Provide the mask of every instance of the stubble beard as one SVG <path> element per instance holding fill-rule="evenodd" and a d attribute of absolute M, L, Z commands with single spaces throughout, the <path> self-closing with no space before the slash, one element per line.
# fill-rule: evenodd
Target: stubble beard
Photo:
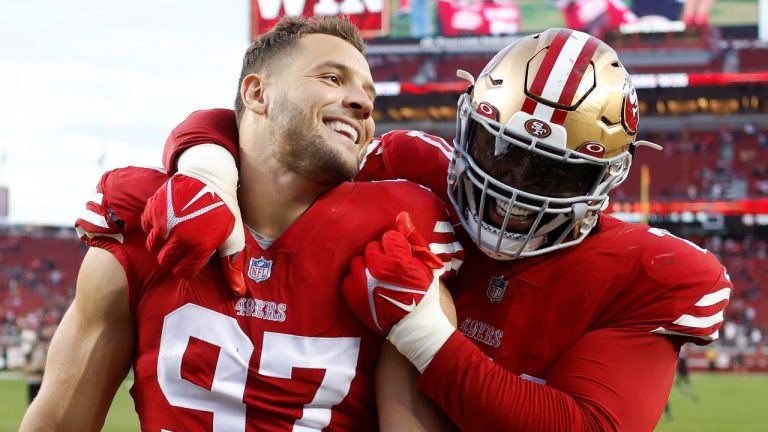
<path fill-rule="evenodd" d="M 328 142 L 319 131 L 310 129 L 313 122 L 312 117 L 300 105 L 289 100 L 284 96 L 275 101 L 273 124 L 269 138 L 274 143 L 273 156 L 282 167 L 312 181 L 328 186 L 334 186 L 351 179 L 358 173 L 357 163 L 351 163 L 344 158 L 342 152 L 335 143 Z"/>

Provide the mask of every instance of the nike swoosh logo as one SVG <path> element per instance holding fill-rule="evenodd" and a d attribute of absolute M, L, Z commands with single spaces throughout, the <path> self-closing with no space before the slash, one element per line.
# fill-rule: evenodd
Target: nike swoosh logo
<path fill-rule="evenodd" d="M 187 204 L 184 208 L 181 209 L 181 213 L 182 212 L 207 193 L 210 193 L 212 198 L 214 198 L 215 194 L 213 190 L 207 185 L 205 185 Z"/>
<path fill-rule="evenodd" d="M 166 214 L 167 218 L 166 223 L 166 231 L 163 238 L 167 240 L 173 228 L 183 222 L 205 214 L 212 210 L 226 204 L 222 201 L 218 201 L 203 208 L 195 211 L 187 215 L 179 217 L 176 213 L 174 207 L 172 190 L 171 189 L 173 183 L 169 180 L 166 184 Z M 211 193 L 212 197 L 215 197 L 215 193 L 206 185 L 180 212 L 187 208 L 206 193 Z"/>
<path fill-rule="evenodd" d="M 380 293 L 378 293 L 379 296 L 390 302 L 401 309 L 407 312 L 409 312 L 413 311 L 416 306 L 416 303 L 414 299 L 411 299 L 411 304 L 402 303 L 402 302 L 395 300 Z"/>

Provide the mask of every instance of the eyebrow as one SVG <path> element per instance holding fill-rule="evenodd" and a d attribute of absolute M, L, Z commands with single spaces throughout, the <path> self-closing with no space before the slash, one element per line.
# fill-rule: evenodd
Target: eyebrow
<path fill-rule="evenodd" d="M 342 63 L 334 61 L 327 61 L 320 64 L 315 68 L 321 68 L 328 67 L 336 69 L 346 74 L 351 74 L 353 73 L 350 67 Z M 372 100 L 375 100 L 377 96 L 375 88 L 372 82 L 368 81 L 363 84 L 364 89 L 368 92 Z"/>

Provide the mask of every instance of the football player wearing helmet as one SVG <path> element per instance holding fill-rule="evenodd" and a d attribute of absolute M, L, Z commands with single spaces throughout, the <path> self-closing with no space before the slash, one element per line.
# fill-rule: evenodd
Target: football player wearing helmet
<path fill-rule="evenodd" d="M 348 181 L 358 170 L 359 155 L 372 134 L 373 84 L 360 33 L 346 18 L 287 18 L 251 44 L 244 58 L 238 94 L 238 125 L 226 130 L 237 133 L 242 143 L 239 174 L 241 199 L 231 207 L 238 172 L 228 182 L 203 182 L 208 171 L 199 167 L 200 154 L 178 162 L 180 173 L 170 178 L 160 169 L 129 167 L 106 172 L 76 227 L 90 248 L 81 267 L 76 296 L 53 339 L 46 373 L 40 393 L 25 415 L 21 430 L 100 430 L 115 392 L 132 365 L 136 378 L 131 390 L 142 430 L 208 431 L 321 431 L 377 430 L 378 424 L 374 381 L 384 339 L 358 319 L 342 295 L 343 282 L 352 258 L 363 265 L 375 291 L 382 293 L 375 324 L 387 328 L 407 314 L 405 310 L 388 307 L 425 294 L 452 261 L 451 253 L 429 247 L 455 243 L 445 204 L 422 187 L 405 181 L 357 183 Z M 189 253 L 178 239 L 189 237 L 211 248 L 228 241 L 237 254 L 210 261 L 211 254 Z M 219 147 L 198 146 L 208 166 L 236 168 L 233 157 Z M 142 222 L 140 216 L 148 201 L 153 212 Z M 238 224 L 241 239 L 232 241 L 232 230 Z"/>
<path fill-rule="evenodd" d="M 458 103 L 456 153 L 449 169 L 449 197 L 463 227 L 483 251 L 494 258 L 504 260 L 541 255 L 582 242 L 597 222 L 597 213 L 608 205 L 608 192 L 626 179 L 636 146 L 649 143 L 637 140 L 638 105 L 637 96 L 628 75 L 611 48 L 585 33 L 565 31 L 552 31 L 526 38 L 498 53 L 476 79 L 463 71 L 458 74 L 470 81 L 470 90 L 461 96 Z"/>
<path fill-rule="evenodd" d="M 411 313 L 382 329 L 365 275 L 376 264 L 376 255 L 353 260 L 343 291 L 358 316 L 376 332 L 387 332 L 391 342 L 421 371 L 418 387 L 444 411 L 461 430 L 652 430 L 660 417 L 673 380 L 677 354 L 683 343 L 708 344 L 717 338 L 732 287 L 725 269 L 711 253 L 662 230 L 618 220 L 604 213 L 609 191 L 624 181 L 639 146 L 656 146 L 638 139 L 638 98 L 627 73 L 613 49 L 587 34 L 567 29 L 553 29 L 521 39 L 497 53 L 476 79 L 464 71 L 458 74 L 470 81 L 467 92 L 459 100 L 454 147 L 439 138 L 416 131 L 394 131 L 370 142 L 357 181 L 405 178 L 428 186 L 451 205 L 459 239 L 467 248 L 461 272 L 449 282 L 458 315 L 458 332 L 444 323 L 434 295 L 417 296 L 399 305 Z M 201 132 L 208 140 L 169 140 L 165 162 L 170 165 L 183 151 L 201 142 L 218 143 L 237 155 L 237 137 Z M 380 416 L 403 415 L 396 395 L 380 407 Z M 420 271 L 401 267 L 416 280 Z M 208 125 L 221 133 L 222 125 L 210 120 Z"/>

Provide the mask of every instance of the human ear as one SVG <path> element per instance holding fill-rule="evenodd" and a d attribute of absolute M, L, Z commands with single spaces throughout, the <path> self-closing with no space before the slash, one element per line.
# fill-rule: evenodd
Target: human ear
<path fill-rule="evenodd" d="M 267 97 L 265 93 L 265 86 L 266 80 L 264 75 L 252 73 L 244 77 L 240 90 L 240 95 L 245 108 L 257 114 L 263 115 L 266 113 L 267 101 Z"/>

